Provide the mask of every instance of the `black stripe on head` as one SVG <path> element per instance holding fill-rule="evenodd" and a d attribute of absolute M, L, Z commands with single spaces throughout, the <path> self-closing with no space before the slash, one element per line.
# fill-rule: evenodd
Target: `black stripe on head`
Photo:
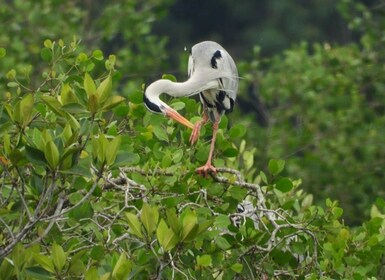
<path fill-rule="evenodd" d="M 211 64 L 212 68 L 217 69 L 217 59 L 221 58 L 222 56 L 220 50 L 217 50 L 213 55 L 211 59 Z"/>
<path fill-rule="evenodd" d="M 143 100 L 143 101 L 148 110 L 155 113 L 162 113 L 161 108 L 155 104 L 150 101 L 146 96 L 144 93 Z"/>

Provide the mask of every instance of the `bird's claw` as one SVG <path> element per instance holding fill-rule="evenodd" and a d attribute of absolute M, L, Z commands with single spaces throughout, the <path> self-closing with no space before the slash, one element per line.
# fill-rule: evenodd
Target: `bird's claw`
<path fill-rule="evenodd" d="M 210 163 L 206 163 L 205 165 L 196 169 L 196 173 L 197 173 L 202 176 L 207 177 L 208 173 L 217 174 L 217 171 L 215 167 Z"/>

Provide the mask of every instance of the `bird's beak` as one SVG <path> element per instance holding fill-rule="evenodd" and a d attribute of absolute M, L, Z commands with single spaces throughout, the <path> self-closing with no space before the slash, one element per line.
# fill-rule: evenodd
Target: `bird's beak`
<path fill-rule="evenodd" d="M 171 108 L 168 108 L 164 109 L 166 116 L 180 123 L 189 128 L 193 129 L 194 127 L 194 125 L 188 120 L 181 115 L 176 111 Z"/>

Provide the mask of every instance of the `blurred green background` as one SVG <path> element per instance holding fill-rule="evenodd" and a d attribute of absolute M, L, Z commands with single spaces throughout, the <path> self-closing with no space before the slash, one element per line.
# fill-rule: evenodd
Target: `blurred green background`
<path fill-rule="evenodd" d="M 40 58 L 40 50 L 45 39 L 71 41 L 81 40 L 85 52 L 93 48 L 102 49 L 106 56 L 115 53 L 121 77 L 118 87 L 121 95 L 128 96 L 130 92 L 141 89 L 143 83 L 160 78 L 163 73 L 171 73 L 181 80 L 186 78 L 188 52 L 183 50 L 202 40 L 216 40 L 232 54 L 238 65 L 242 79 L 235 112 L 229 116 L 229 126 L 242 122 L 247 128 L 246 144 L 256 150 L 254 175 L 265 169 L 270 158 L 284 158 L 287 162 L 287 176 L 302 179 L 302 185 L 320 204 L 328 197 L 340 200 L 346 223 L 356 225 L 368 216 L 373 202 L 379 197 L 384 197 L 385 129 L 385 70 L 383 45 L 385 40 L 385 5 L 383 1 L 324 0 L 278 1 L 228 1 L 127 0 L 105 1 L 46 0 L 30 1 L 0 1 L 0 47 L 5 48 L 7 55 L 0 60 L 1 91 L 4 99 L 8 93 L 7 80 L 17 72 L 19 79 L 33 80 L 45 70 Z"/>

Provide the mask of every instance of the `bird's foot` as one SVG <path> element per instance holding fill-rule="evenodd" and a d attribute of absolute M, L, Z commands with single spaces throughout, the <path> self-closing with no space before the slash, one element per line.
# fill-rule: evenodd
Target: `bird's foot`
<path fill-rule="evenodd" d="M 200 120 L 199 122 L 195 123 L 191 134 L 190 137 L 189 142 L 190 140 L 191 145 L 193 145 L 198 141 L 200 133 L 201 124 Z"/>
<path fill-rule="evenodd" d="M 216 174 L 217 172 L 216 168 L 209 162 L 208 161 L 205 165 L 196 169 L 196 173 L 198 173 L 200 175 L 205 177 L 210 173 Z"/>

